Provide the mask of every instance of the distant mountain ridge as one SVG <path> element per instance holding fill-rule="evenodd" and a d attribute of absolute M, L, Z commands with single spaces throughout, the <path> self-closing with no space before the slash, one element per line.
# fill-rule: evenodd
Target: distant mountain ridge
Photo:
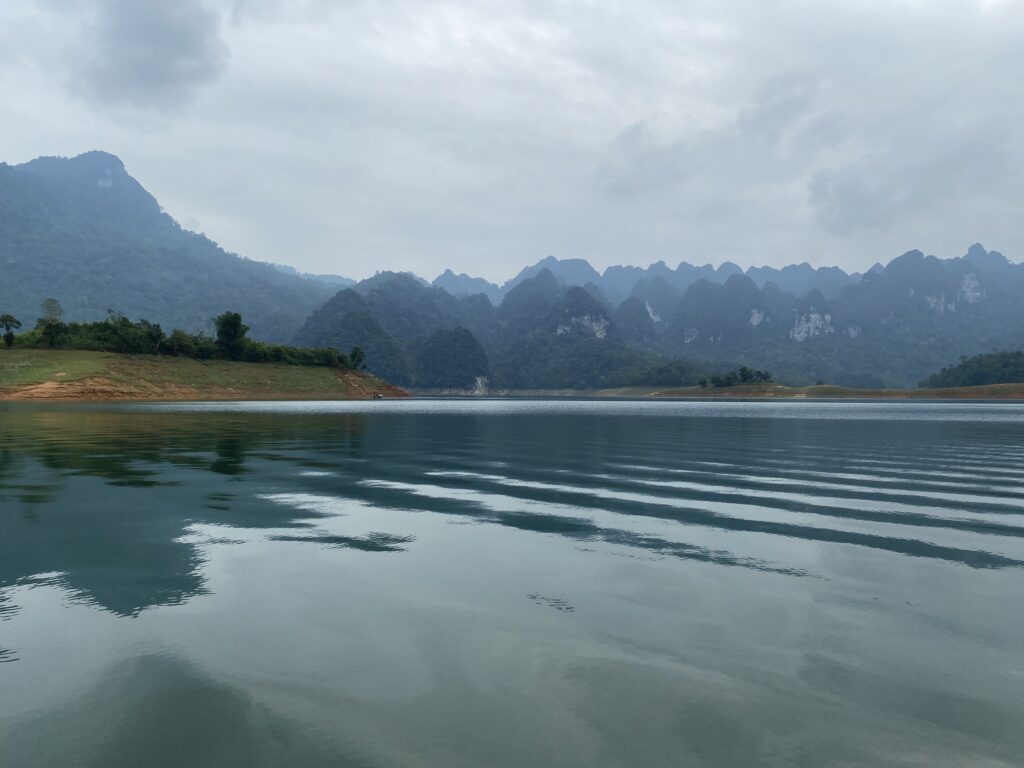
<path fill-rule="evenodd" d="M 771 282 L 783 290 L 799 295 L 818 289 L 825 297 L 835 297 L 847 286 L 857 283 L 863 275 L 848 272 L 834 266 L 816 268 L 805 262 L 780 268 L 768 267 L 752 267 L 744 270 L 734 263 L 726 261 L 717 267 L 707 264 L 696 266 L 684 261 L 673 269 L 661 260 L 645 268 L 631 265 L 614 265 L 600 273 L 584 259 L 560 259 L 549 255 L 540 261 L 524 268 L 514 277 L 501 285 L 464 274 L 455 275 L 449 268 L 431 283 L 455 295 L 485 294 L 496 306 L 512 288 L 546 268 L 564 285 L 595 285 L 611 302 L 618 303 L 637 292 L 639 284 L 650 284 L 659 278 L 680 293 L 700 279 L 722 284 L 733 274 L 747 274 L 760 288 Z"/>
<path fill-rule="evenodd" d="M 914 250 L 859 275 L 828 267 L 815 269 L 807 265 L 742 270 L 734 264 L 695 267 L 685 263 L 673 270 L 661 261 L 649 268 L 613 267 L 600 274 L 584 261 L 548 258 L 526 269 L 501 288 L 499 303 L 482 291 L 476 279 L 447 273 L 431 285 L 408 274 L 381 273 L 351 290 L 366 302 L 347 322 L 335 314 L 331 322 L 349 329 L 340 346 L 360 344 L 360 337 L 350 332 L 360 323 L 374 323 L 373 343 L 389 350 L 384 359 L 402 359 L 399 384 L 416 386 L 415 351 L 426 335 L 447 328 L 466 328 L 487 352 L 493 383 L 502 388 L 594 387 L 619 384 L 644 367 L 679 358 L 722 370 L 739 363 L 773 371 L 779 379 L 799 385 L 823 381 L 868 388 L 910 386 L 962 356 L 998 349 L 1024 347 L 1024 267 L 976 243 L 963 257 L 942 260 Z M 313 316 L 297 337 L 297 342 L 331 346 L 334 338 L 325 330 L 328 311 Z M 384 364 L 369 353 L 370 366 Z"/>

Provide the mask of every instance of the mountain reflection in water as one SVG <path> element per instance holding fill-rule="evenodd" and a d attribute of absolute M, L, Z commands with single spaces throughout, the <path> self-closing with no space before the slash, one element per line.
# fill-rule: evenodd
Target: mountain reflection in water
<path fill-rule="evenodd" d="M 412 402 L 405 403 L 0 407 L 0 741 L 21 764 L 127 765 L 167 736 L 160 723 L 195 734 L 161 765 L 231 765 L 230 756 L 248 755 L 247 764 L 276 764 L 260 754 L 312 764 L 474 764 L 473 755 L 495 764 L 825 765 L 879 759 L 898 748 L 937 765 L 982 758 L 1007 765 L 1024 750 L 1024 705 L 1004 676 L 1024 663 L 1017 641 L 1024 622 L 1006 601 L 1024 586 L 1024 407 L 987 404 Z M 31 691 L 40 670 L 65 664 L 76 670 Z M 476 736 L 464 738 L 440 713 L 476 722 Z M 821 711 L 838 723 L 831 734 L 813 727 Z M 125 702 L 98 722 L 112 692 Z M 51 633 L 65 628 L 72 653 Z"/>

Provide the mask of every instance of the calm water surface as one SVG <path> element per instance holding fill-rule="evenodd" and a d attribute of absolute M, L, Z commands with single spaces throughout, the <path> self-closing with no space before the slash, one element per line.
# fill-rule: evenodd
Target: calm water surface
<path fill-rule="evenodd" d="M 1024 406 L 1006 404 L 410 401 L 372 403 L 0 407 L 0 766 L 1021 766 L 1024 756 Z"/>

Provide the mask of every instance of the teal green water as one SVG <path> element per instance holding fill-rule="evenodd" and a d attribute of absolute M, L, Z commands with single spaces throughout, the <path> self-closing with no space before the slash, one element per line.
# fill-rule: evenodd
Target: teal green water
<path fill-rule="evenodd" d="M 1024 407 L 1009 404 L 475 401 L 388 401 L 371 403 L 0 407 L 0 766 L 1021 766 L 1024 743 Z"/>

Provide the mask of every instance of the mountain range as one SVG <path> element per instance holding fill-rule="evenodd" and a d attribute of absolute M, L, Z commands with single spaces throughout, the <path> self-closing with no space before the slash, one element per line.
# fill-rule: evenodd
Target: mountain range
<path fill-rule="evenodd" d="M 692 284 L 701 280 L 723 284 L 731 275 L 746 274 L 760 288 L 771 282 L 784 291 L 799 295 L 818 289 L 825 297 L 836 297 L 846 286 L 858 283 L 862 276 L 858 273 L 849 274 L 838 267 L 813 267 L 806 262 L 781 268 L 767 267 L 751 267 L 745 271 L 731 262 L 726 262 L 717 267 L 707 264 L 696 266 L 683 261 L 673 269 L 662 260 L 645 268 L 637 266 L 610 266 L 601 274 L 584 259 L 559 259 L 550 255 L 535 264 L 524 268 L 513 278 L 501 285 L 464 274 L 454 274 L 450 268 L 433 280 L 432 285 L 442 288 L 454 295 L 484 294 L 496 305 L 500 304 L 506 294 L 523 281 L 535 276 L 544 269 L 550 270 L 557 280 L 567 285 L 596 286 L 608 301 L 617 305 L 634 294 L 646 299 L 649 294 L 660 296 L 666 293 L 677 298 Z M 873 270 L 881 269 L 881 264 L 876 264 Z"/>
<path fill-rule="evenodd" d="M 384 273 L 342 291 L 310 318 L 295 342 L 325 346 L 337 339 L 374 348 L 368 359 L 388 360 L 387 373 L 407 384 L 415 384 L 415 366 L 401 354 L 440 328 L 466 327 L 490 354 L 492 379 L 504 387 L 545 388 L 604 386 L 631 381 L 665 385 L 691 382 L 644 379 L 644 369 L 677 357 L 699 364 L 696 369 L 713 370 L 744 364 L 772 371 L 779 380 L 799 384 L 825 381 L 868 388 L 909 386 L 962 356 L 1024 345 L 1024 266 L 1010 263 L 1002 254 L 974 244 L 961 258 L 939 259 L 913 250 L 860 276 L 803 265 L 782 270 L 696 267 L 684 264 L 669 277 L 660 267 L 632 272 L 637 281 L 620 302 L 607 296 L 608 276 L 621 277 L 626 270 L 609 270 L 597 280 L 581 265 L 547 259 L 527 271 L 504 293 L 496 307 L 484 293 L 463 294 L 401 274 Z M 768 277 L 782 276 L 797 290 L 787 290 Z"/>
<path fill-rule="evenodd" d="M 585 388 L 633 383 L 664 385 L 692 383 L 696 374 L 744 364 L 771 371 L 778 380 L 801 385 L 821 380 L 855 387 L 910 386 L 963 356 L 1024 347 L 1024 266 L 975 244 L 960 258 L 940 259 L 914 250 L 860 274 L 806 264 L 742 269 L 735 264 L 612 266 L 599 273 L 586 260 L 546 257 L 502 285 L 447 270 L 431 282 L 409 273 L 382 272 L 360 283 L 338 275 L 306 274 L 286 266 L 254 262 L 224 251 L 207 237 L 182 229 L 111 154 L 92 152 L 73 158 L 41 158 L 22 165 L 0 165 L 0 309 L 31 322 L 43 298 L 58 298 L 70 320 L 96 319 L 110 309 L 193 332 L 210 328 L 210 318 L 229 308 L 242 313 L 256 338 L 346 349 L 362 346 L 370 370 L 405 386 L 479 388 L 484 379 L 497 388 Z M 688 365 L 666 365 L 679 357 Z"/>

